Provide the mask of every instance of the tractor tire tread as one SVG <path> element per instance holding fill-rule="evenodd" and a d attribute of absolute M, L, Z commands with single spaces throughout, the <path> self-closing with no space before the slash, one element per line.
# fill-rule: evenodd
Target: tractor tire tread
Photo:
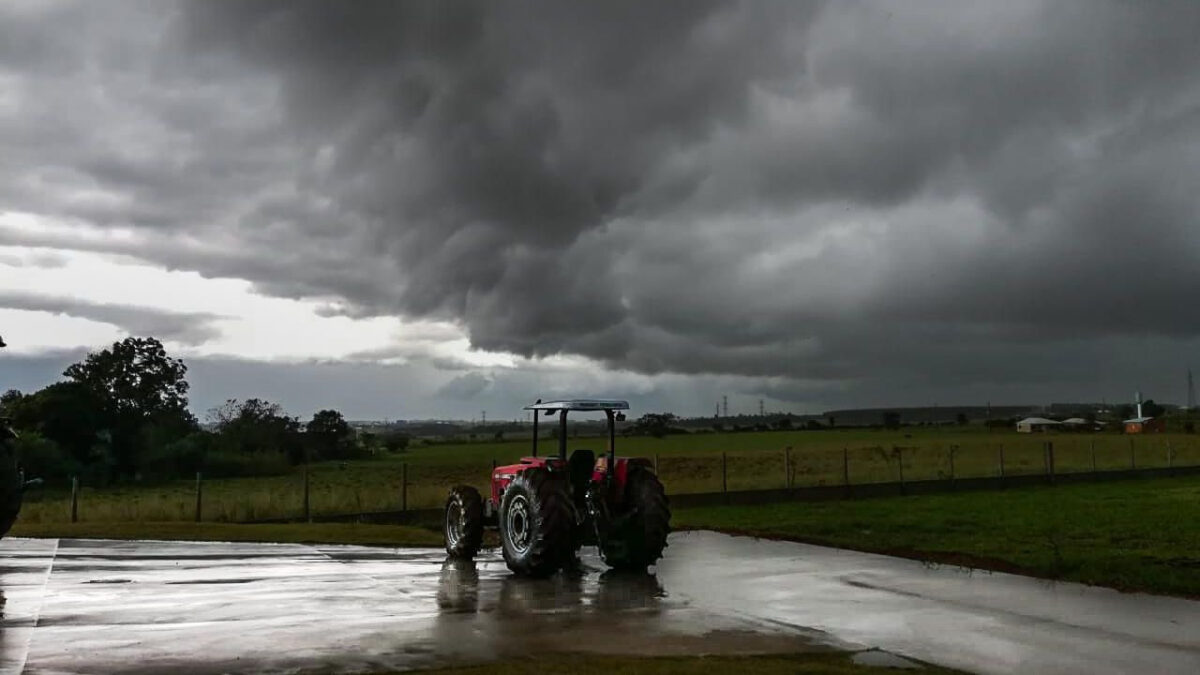
<path fill-rule="evenodd" d="M 615 569 L 630 570 L 642 570 L 658 561 L 667 545 L 671 516 L 669 500 L 661 483 L 654 473 L 643 467 L 631 467 L 626 484 L 626 503 L 632 508 L 639 510 L 625 530 L 616 534 L 621 537 L 620 546 L 601 551 L 606 563 Z"/>
<path fill-rule="evenodd" d="M 518 574 L 534 577 L 547 577 L 569 563 L 573 557 L 573 515 L 569 495 L 569 486 L 565 476 L 560 477 L 541 467 L 526 470 L 513 479 L 506 490 L 506 498 L 502 500 L 500 519 L 503 556 L 509 569 Z M 533 540 L 525 556 L 518 556 L 505 544 L 504 520 L 508 494 L 514 489 L 527 491 L 533 520 Z"/>
<path fill-rule="evenodd" d="M 479 492 L 475 487 L 467 485 L 459 485 L 452 488 L 449 492 L 443 517 L 447 517 L 451 505 L 456 502 L 465 515 L 466 526 L 461 538 L 452 546 L 448 536 L 445 540 L 446 553 L 452 558 L 468 560 L 473 559 L 478 553 L 483 543 L 484 515 L 483 501 Z M 442 523 L 445 532 L 446 523 Z"/>

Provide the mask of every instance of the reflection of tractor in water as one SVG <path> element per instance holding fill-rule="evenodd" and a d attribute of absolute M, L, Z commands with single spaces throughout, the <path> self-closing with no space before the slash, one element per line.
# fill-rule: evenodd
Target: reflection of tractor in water
<path fill-rule="evenodd" d="M 21 507 L 24 488 L 24 479 L 20 468 L 15 445 L 17 435 L 6 418 L 0 417 L 0 537 L 6 534 L 11 528 L 17 517 Z M 0 348 L 6 345 L 0 336 Z"/>
<path fill-rule="evenodd" d="M 454 558 L 473 558 L 481 547 L 484 525 L 498 528 L 505 562 L 514 573 L 531 576 L 547 576 L 574 561 L 581 545 L 596 544 L 605 563 L 616 569 L 644 570 L 661 558 L 670 526 L 669 502 L 649 460 L 638 458 L 615 458 L 615 422 L 624 420 L 625 400 L 563 400 L 526 406 L 534 412 L 532 457 L 522 458 L 519 463 L 493 469 L 489 499 L 485 501 L 473 486 L 459 486 L 451 489 L 445 509 L 445 549 Z M 603 412 L 607 417 L 608 455 L 597 458 L 591 450 L 577 449 L 567 458 L 567 413 L 572 411 Z M 538 457 L 537 415 L 559 415 L 558 457 Z"/>
<path fill-rule="evenodd" d="M 656 576 L 642 572 L 629 572 L 612 569 L 598 575 L 587 575 L 576 570 L 545 580 L 509 575 L 499 580 L 499 584 L 481 584 L 479 571 L 474 560 L 459 558 L 449 558 L 442 564 L 436 597 L 440 615 L 487 613 L 502 617 L 541 614 L 559 622 L 567 612 L 578 617 L 588 615 L 608 617 L 615 612 L 646 614 L 660 612 L 666 595 Z"/>

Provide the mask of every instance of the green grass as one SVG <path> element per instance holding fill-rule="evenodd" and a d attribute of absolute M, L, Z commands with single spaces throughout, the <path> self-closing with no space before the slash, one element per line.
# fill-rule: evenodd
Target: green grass
<path fill-rule="evenodd" d="M 676 510 L 675 527 L 709 528 L 767 537 L 788 539 L 1029 574 L 1154 593 L 1200 597 L 1200 477 L 1178 478 L 976 492 L 819 503 L 792 503 L 746 507 L 719 507 Z"/>
<path fill-rule="evenodd" d="M 688 434 L 657 439 L 640 437 L 618 439 L 618 454 L 654 458 L 669 494 L 721 491 L 722 453 L 727 456 L 727 481 L 730 491 L 784 487 L 785 449 L 790 447 L 792 482 L 795 486 L 842 484 L 846 458 L 852 483 L 933 479 L 950 477 L 966 477 L 998 475 L 1002 453 L 1006 475 L 1044 473 L 1043 442 L 1054 441 L 1058 472 L 1091 471 L 1093 452 L 1098 470 L 1130 467 L 1130 438 L 1116 434 L 1021 435 L 955 427 L 885 431 L 858 430 Z M 409 508 L 440 507 L 450 486 L 465 483 L 485 490 L 493 460 L 502 465 L 529 453 L 529 441 L 416 447 L 404 453 L 345 463 L 323 463 L 311 467 L 310 502 L 313 515 L 399 509 L 404 471 L 408 475 L 407 504 Z M 235 522 L 297 516 L 302 512 L 303 473 L 299 469 L 285 476 L 204 481 L 203 520 L 217 522 Z M 82 487 L 78 517 L 83 521 L 191 521 L 195 514 L 194 482 L 178 481 L 171 483 L 103 489 Z M 1133 461 L 1140 467 L 1167 466 L 1168 454 L 1175 465 L 1200 464 L 1200 435 L 1173 434 L 1136 438 Z M 56 485 L 30 495 L 21 519 L 32 524 L 69 521 L 69 490 Z M 605 448 L 605 438 L 571 438 L 568 448 L 587 447 L 599 452 Z M 554 452 L 554 442 L 547 439 L 541 445 L 543 452 Z"/>
<path fill-rule="evenodd" d="M 336 523 L 251 525 L 218 523 L 140 522 L 28 523 L 19 521 L 8 536 L 21 537 L 135 539 L 201 541 L 351 544 L 383 546 L 425 546 L 440 547 L 442 543 L 442 532 L 419 527 Z"/>
<path fill-rule="evenodd" d="M 588 655 L 552 655 L 474 666 L 444 668 L 422 671 L 431 675 L 533 675 L 545 673 L 557 673 L 583 675 L 682 675 L 700 672 L 726 673 L 737 672 L 771 675 L 878 675 L 885 672 L 911 672 L 872 666 L 857 665 L 852 660 L 852 655 L 844 653 L 815 653 L 808 654 L 761 656 L 712 656 L 644 657 Z M 939 674 L 958 672 L 931 666 L 917 672 Z"/>

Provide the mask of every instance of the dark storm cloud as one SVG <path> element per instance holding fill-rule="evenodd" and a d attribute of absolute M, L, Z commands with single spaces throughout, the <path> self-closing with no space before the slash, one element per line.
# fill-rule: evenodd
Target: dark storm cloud
<path fill-rule="evenodd" d="M 128 305 L 94 303 L 72 298 L 0 290 L 0 309 L 15 309 L 53 313 L 96 321 L 113 325 L 132 335 L 147 335 L 188 345 L 200 344 L 220 336 L 220 331 L 212 323 L 224 317 L 207 313 L 181 313 Z"/>
<path fill-rule="evenodd" d="M 0 231 L 0 241 L 119 251 L 206 274 L 249 278 L 267 293 L 334 299 L 333 312 L 449 318 L 466 326 L 476 347 L 531 355 L 582 354 L 612 367 L 646 373 L 724 374 L 760 378 L 762 391 L 823 400 L 982 387 L 1043 393 L 1046 381 L 1098 383 L 1096 367 L 1153 343 L 1181 363 L 1200 332 L 1200 314 L 1187 309 L 1200 288 L 1200 193 L 1192 185 L 1200 170 L 1200 8 L 1193 3 L 1014 2 L 816 3 L 259 2 L 124 5 L 103 13 L 88 5 L 14 6 L 0 22 L 0 70 L 17 94 L 0 99 L 0 197 L 8 208 L 131 234 L 120 239 Z"/>

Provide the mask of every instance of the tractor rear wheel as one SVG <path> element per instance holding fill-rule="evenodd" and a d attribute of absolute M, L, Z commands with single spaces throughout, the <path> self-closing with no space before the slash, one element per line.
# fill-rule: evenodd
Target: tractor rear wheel
<path fill-rule="evenodd" d="M 444 529 L 445 547 L 448 555 L 452 558 L 471 560 L 477 554 L 482 544 L 483 534 L 483 503 L 479 492 L 472 486 L 460 485 L 451 489 L 447 499 L 444 518 Z"/>
<path fill-rule="evenodd" d="M 505 491 L 499 511 L 499 525 L 503 556 L 509 569 L 518 574 L 535 577 L 548 576 L 570 562 L 573 554 L 573 533 L 574 521 L 568 483 L 565 477 L 556 475 L 543 468 L 530 468 L 516 475 Z"/>
<path fill-rule="evenodd" d="M 642 571 L 662 557 L 670 529 L 670 509 L 664 488 L 655 474 L 644 467 L 634 466 L 629 470 L 625 491 L 626 516 L 615 519 L 622 523 L 604 537 L 600 547 L 601 556 L 607 565 L 616 569 Z"/>
<path fill-rule="evenodd" d="M 4 536 L 10 530 L 18 515 L 21 507 L 24 488 L 15 446 L 15 436 L 0 420 L 0 537 Z"/>

